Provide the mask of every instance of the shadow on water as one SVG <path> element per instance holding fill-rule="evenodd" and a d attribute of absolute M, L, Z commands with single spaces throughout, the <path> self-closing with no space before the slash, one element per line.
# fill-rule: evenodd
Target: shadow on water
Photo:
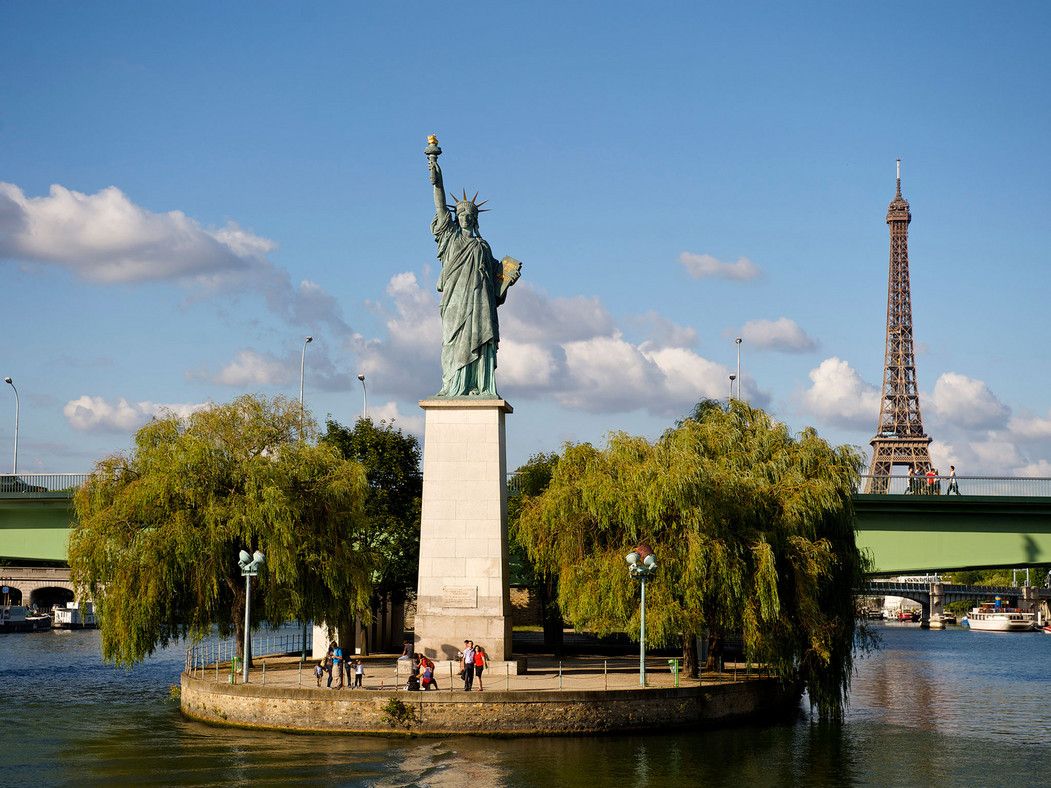
<path fill-rule="evenodd" d="M 205 725 L 183 718 L 168 693 L 182 665 L 182 648 L 172 645 L 129 671 L 101 664 L 95 632 L 7 635 L 0 639 L 0 714 L 6 726 L 4 756 L 0 761 L 0 785 L 224 785 L 464 786 L 736 786 L 1034 785 L 1046 782 L 1034 765 L 1051 755 L 1043 733 L 1051 723 L 1050 638 L 1040 635 L 987 635 L 956 629 L 940 633 L 887 627 L 881 651 L 861 660 L 844 724 L 819 724 L 802 708 L 797 720 L 770 726 L 578 738 L 508 739 L 400 739 L 251 732 Z"/>

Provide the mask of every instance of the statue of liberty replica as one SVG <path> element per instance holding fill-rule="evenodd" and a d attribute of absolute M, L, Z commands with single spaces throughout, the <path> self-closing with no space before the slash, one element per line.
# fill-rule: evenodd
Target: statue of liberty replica
<path fill-rule="evenodd" d="M 450 194 L 451 203 L 447 205 L 442 172 L 437 160 L 442 152 L 433 134 L 425 151 L 429 164 L 430 181 L 434 189 L 435 215 L 430 227 L 437 243 L 441 269 L 436 289 L 442 293 L 440 308 L 442 323 L 442 385 L 437 397 L 469 397 L 499 398 L 495 380 L 496 359 L 499 340 L 498 306 L 504 303 L 508 289 L 520 276 L 521 264 L 508 256 L 499 262 L 494 258 L 490 246 L 480 235 L 478 218 L 485 201 L 477 203 L 477 193 L 469 199 L 465 189 L 460 198 Z"/>
<path fill-rule="evenodd" d="M 434 194 L 435 215 L 431 225 L 442 267 L 438 281 L 442 327 L 442 385 L 438 394 L 419 402 L 425 414 L 419 572 L 414 650 L 440 663 L 436 676 L 456 669 L 457 652 L 468 639 L 483 647 L 497 671 L 518 673 L 518 662 L 511 659 L 511 610 L 508 582 L 507 501 L 505 417 L 514 410 L 497 392 L 495 373 L 500 332 L 497 311 L 520 274 L 521 264 L 509 257 L 497 262 L 488 243 L 479 234 L 478 219 L 482 203 L 464 193 L 448 201 L 438 157 L 442 152 L 432 135 L 425 150 Z"/>

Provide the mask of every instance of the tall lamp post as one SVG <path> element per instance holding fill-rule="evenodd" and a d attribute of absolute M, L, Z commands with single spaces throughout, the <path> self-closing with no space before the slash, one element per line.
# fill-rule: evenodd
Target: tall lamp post
<path fill-rule="evenodd" d="M 249 683 L 249 660 L 251 588 L 250 582 L 252 577 L 257 576 L 259 569 L 265 561 L 265 557 L 263 553 L 257 550 L 251 555 L 245 550 L 241 550 L 239 554 L 239 564 L 246 583 L 245 615 L 243 657 L 243 683 Z"/>
<path fill-rule="evenodd" d="M 12 378 L 8 376 L 4 378 L 4 382 L 10 385 L 14 391 L 16 400 L 14 443 L 13 474 L 17 475 L 18 442 L 19 428 L 19 412 L 20 408 L 18 392 L 13 383 Z"/>
<path fill-rule="evenodd" d="M 367 398 L 366 377 L 364 373 L 360 373 L 356 376 L 361 383 L 363 388 L 363 413 L 362 418 L 367 420 Z"/>
<path fill-rule="evenodd" d="M 647 544 L 640 544 L 630 553 L 626 557 L 629 573 L 633 577 L 640 580 L 641 590 L 640 623 L 640 661 L 639 676 L 640 686 L 646 687 L 645 661 L 646 644 L 645 633 L 645 614 L 646 582 L 654 574 L 657 564 L 652 550 Z"/>
<path fill-rule="evenodd" d="M 733 398 L 733 390 L 734 382 L 736 378 L 736 375 L 730 373 L 729 378 L 729 391 L 728 404 Z"/>
<path fill-rule="evenodd" d="M 737 347 L 737 373 L 736 377 L 738 382 L 737 384 L 738 390 L 738 398 L 741 399 L 741 384 L 742 380 L 741 375 L 741 346 L 743 341 L 741 337 L 737 337 L 735 340 Z"/>
<path fill-rule="evenodd" d="M 300 388 L 299 398 L 300 410 L 300 431 L 302 434 L 303 428 L 303 424 L 305 419 L 304 396 L 305 357 L 306 348 L 313 340 L 313 336 L 306 336 L 304 342 L 301 355 L 301 365 Z"/>

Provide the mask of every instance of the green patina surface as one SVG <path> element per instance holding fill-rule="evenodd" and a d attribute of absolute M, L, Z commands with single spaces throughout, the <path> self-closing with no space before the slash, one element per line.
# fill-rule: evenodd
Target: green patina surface
<path fill-rule="evenodd" d="M 858 545 L 872 557 L 876 573 L 916 573 L 932 570 L 1012 567 L 1051 563 L 1051 497 L 959 496 L 860 495 L 855 497 Z M 71 498 L 65 492 L 0 497 L 0 561 L 29 560 L 66 561 L 69 528 L 73 518 Z"/>

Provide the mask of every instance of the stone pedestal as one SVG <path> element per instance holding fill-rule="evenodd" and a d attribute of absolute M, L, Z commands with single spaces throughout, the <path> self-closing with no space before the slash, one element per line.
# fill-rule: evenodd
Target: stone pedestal
<path fill-rule="evenodd" d="M 436 661 L 453 660 L 467 638 L 482 646 L 493 662 L 507 660 L 511 652 L 511 612 L 508 582 L 508 551 L 507 547 L 505 417 L 513 408 L 502 399 L 429 399 L 419 402 L 425 413 L 422 508 L 418 592 L 415 625 L 415 650 Z"/>

